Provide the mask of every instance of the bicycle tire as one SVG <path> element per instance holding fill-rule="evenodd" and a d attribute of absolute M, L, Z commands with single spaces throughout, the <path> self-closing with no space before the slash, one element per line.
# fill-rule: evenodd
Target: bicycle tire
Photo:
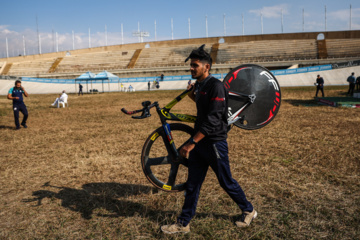
<path fill-rule="evenodd" d="M 141 157 L 141 164 L 144 173 L 149 182 L 157 188 L 169 192 L 177 192 L 185 190 L 185 184 L 187 180 L 187 159 L 183 158 L 180 162 L 175 162 L 171 152 L 165 144 L 165 141 L 168 141 L 163 127 L 161 126 L 150 134 L 143 146 Z M 178 123 L 170 123 L 170 127 L 174 142 L 181 145 L 176 146 L 179 150 L 193 134 L 195 129 L 187 125 Z M 170 169 L 168 175 L 166 172 L 170 166 Z M 186 170 L 182 169 L 186 167 Z M 181 176 L 177 175 L 181 174 Z"/>
<path fill-rule="evenodd" d="M 248 105 L 239 116 L 240 120 L 236 121 L 234 125 L 243 129 L 252 130 L 261 128 L 269 124 L 275 117 L 279 110 L 281 101 L 281 91 L 277 80 L 273 74 L 267 69 L 255 64 L 244 64 L 232 69 L 226 76 L 223 82 L 229 93 L 232 91 L 247 95 L 255 94 L 256 97 L 254 102 Z M 244 105 L 249 100 L 245 98 L 241 99 L 229 95 L 229 100 L 228 104 L 229 110 L 229 116 L 230 116 Z"/>

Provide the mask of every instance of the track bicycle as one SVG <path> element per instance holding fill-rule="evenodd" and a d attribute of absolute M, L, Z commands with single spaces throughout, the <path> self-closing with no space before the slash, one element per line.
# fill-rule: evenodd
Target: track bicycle
<path fill-rule="evenodd" d="M 187 178 L 187 173 L 188 159 L 180 155 L 179 151 L 195 133 L 193 128 L 188 125 L 181 123 L 167 123 L 167 121 L 178 121 L 192 123 L 196 122 L 196 116 L 186 114 L 172 113 L 170 111 L 177 103 L 187 96 L 192 89 L 183 92 L 164 107 L 160 108 L 158 102 L 154 102 L 146 101 L 142 102 L 143 108 L 135 111 L 128 111 L 124 108 L 121 109 L 124 114 L 131 115 L 141 112 L 141 116 L 131 116 L 135 119 L 143 119 L 151 116 L 150 109 L 155 108 L 161 122 L 161 126 L 151 133 L 146 140 L 142 149 L 141 158 L 141 163 L 143 171 L 148 180 L 157 188 L 170 192 L 184 191 Z M 228 119 L 229 129 L 234 125 L 243 129 L 250 130 L 258 129 L 264 127 L 272 121 L 276 115 L 279 109 L 281 101 L 281 94 L 279 85 L 275 77 L 266 68 L 253 64 L 243 64 L 231 70 L 224 79 L 223 83 L 229 92 L 228 113 Z"/>

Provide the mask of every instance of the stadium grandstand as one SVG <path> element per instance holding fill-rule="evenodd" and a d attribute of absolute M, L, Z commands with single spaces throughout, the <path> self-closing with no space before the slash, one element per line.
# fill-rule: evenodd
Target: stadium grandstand
<path fill-rule="evenodd" d="M 0 58 L 0 77 L 4 79 L 23 77 L 54 79 L 74 79 L 86 72 L 98 73 L 105 70 L 114 74 L 120 78 L 136 78 L 155 77 L 163 74 L 167 76 L 189 75 L 188 66 L 184 61 L 190 52 L 202 44 L 206 44 L 205 49 L 210 52 L 213 59 L 212 74 L 221 74 L 229 72 L 232 68 L 241 64 L 250 63 L 258 64 L 272 70 L 306 67 L 352 61 L 360 59 L 360 30 L 352 31 L 312 32 L 236 36 L 173 40 L 137 43 L 99 47 L 50 53 L 4 58 Z"/>

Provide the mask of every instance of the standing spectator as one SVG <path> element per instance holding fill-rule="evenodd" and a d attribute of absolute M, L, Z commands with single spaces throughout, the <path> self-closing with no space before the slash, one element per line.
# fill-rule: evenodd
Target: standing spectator
<path fill-rule="evenodd" d="M 317 89 L 316 90 L 316 95 L 315 97 L 319 96 L 318 95 L 319 89 L 322 93 L 322 97 L 324 97 L 324 89 L 323 91 L 324 85 L 324 80 L 321 76 L 320 78 L 320 75 L 317 75 L 316 84 Z"/>
<path fill-rule="evenodd" d="M 356 90 L 359 91 L 360 91 L 360 77 L 359 75 L 356 79 Z"/>
<path fill-rule="evenodd" d="M 151 82 L 149 80 L 148 83 L 148 91 L 150 91 Z"/>
<path fill-rule="evenodd" d="M 83 89 L 82 91 L 83 87 L 79 82 L 79 90 L 78 97 L 80 94 L 80 92 L 82 96 L 83 94 Z"/>
<path fill-rule="evenodd" d="M 159 78 L 156 78 L 155 83 L 156 90 L 157 88 L 158 90 L 160 86 L 159 82 Z M 160 79 L 161 79 L 161 78 L 160 77 Z"/>
<path fill-rule="evenodd" d="M 196 80 L 195 86 L 188 96 L 195 102 L 197 110 L 197 117 L 194 128 L 196 132 L 179 151 L 179 154 L 184 157 L 188 156 L 188 178 L 186 184 L 186 190 L 185 199 L 181 213 L 178 217 L 176 223 L 162 226 L 161 229 L 164 233 L 170 234 L 177 233 L 186 233 L 190 232 L 190 221 L 195 214 L 197 204 L 201 187 L 207 173 L 209 166 L 213 169 L 221 186 L 242 211 L 242 216 L 234 223 L 239 227 L 247 227 L 257 215 L 257 213 L 250 202 L 246 198 L 245 194 L 238 183 L 231 175 L 228 153 L 227 135 L 228 127 L 228 92 L 223 83 L 209 73 L 211 68 L 212 60 L 209 54 L 203 48 L 203 44 L 199 49 L 193 50 L 187 60 L 191 57 L 190 69 L 192 78 Z"/>
<path fill-rule="evenodd" d="M 21 125 L 25 128 L 27 128 L 26 122 L 28 117 L 28 112 L 26 106 L 23 101 L 23 95 L 28 98 L 28 94 L 25 90 L 21 85 L 21 81 L 20 80 L 16 80 L 15 82 L 15 86 L 9 90 L 7 97 L 9 100 L 13 100 L 13 107 L 14 115 L 16 130 L 20 129 L 19 118 L 19 110 L 23 115 L 23 119 L 21 123 Z"/>
<path fill-rule="evenodd" d="M 135 92 L 134 86 L 133 88 L 131 84 L 128 89 L 129 92 Z"/>
<path fill-rule="evenodd" d="M 161 74 L 160 79 L 162 82 L 164 79 L 164 74 Z"/>
<path fill-rule="evenodd" d="M 356 80 L 354 74 L 354 72 L 352 72 L 352 74 L 347 78 L 347 82 L 349 82 L 349 89 L 347 93 L 348 95 L 352 96 L 354 91 Z"/>

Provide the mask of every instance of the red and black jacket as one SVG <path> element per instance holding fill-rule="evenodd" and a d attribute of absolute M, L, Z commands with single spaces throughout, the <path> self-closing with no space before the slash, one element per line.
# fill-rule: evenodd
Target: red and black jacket
<path fill-rule="evenodd" d="M 216 141 L 223 140 L 227 138 L 227 132 L 228 124 L 227 120 L 228 106 L 228 92 L 227 90 L 221 81 L 211 75 L 209 75 L 205 80 L 200 83 L 195 83 L 195 99 L 197 110 L 197 119 L 195 123 L 195 132 L 199 131 L 205 135 L 207 140 Z"/>

